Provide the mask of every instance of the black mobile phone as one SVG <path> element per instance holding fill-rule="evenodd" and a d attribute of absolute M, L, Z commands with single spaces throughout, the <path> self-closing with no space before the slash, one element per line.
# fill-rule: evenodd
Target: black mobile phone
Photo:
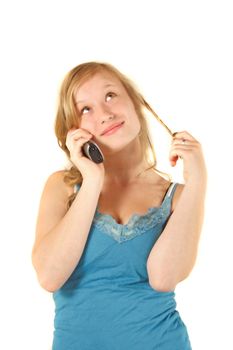
<path fill-rule="evenodd" d="M 100 163 L 104 161 L 104 157 L 103 154 L 100 149 L 98 145 L 93 141 L 89 141 L 85 143 L 82 148 L 84 155 L 88 157 L 90 159 L 96 163 Z"/>

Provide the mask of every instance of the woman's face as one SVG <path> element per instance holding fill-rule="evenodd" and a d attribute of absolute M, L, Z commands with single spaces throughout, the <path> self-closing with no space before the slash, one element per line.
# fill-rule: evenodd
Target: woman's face
<path fill-rule="evenodd" d="M 80 88 L 76 90 L 75 98 L 76 106 L 80 116 L 80 127 L 88 131 L 94 135 L 93 139 L 102 145 L 115 150 L 119 150 L 136 138 L 140 130 L 140 123 L 133 104 L 125 89 L 119 80 L 112 75 L 106 72 L 100 72 L 102 73 L 97 73 L 90 79 L 81 85 Z M 123 122 L 123 125 L 110 134 L 103 134 L 104 130 L 114 124 Z"/>

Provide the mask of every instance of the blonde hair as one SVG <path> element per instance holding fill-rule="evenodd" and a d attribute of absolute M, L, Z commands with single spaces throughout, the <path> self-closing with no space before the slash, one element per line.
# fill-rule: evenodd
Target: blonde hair
<path fill-rule="evenodd" d="M 150 167 L 145 170 L 153 168 L 160 173 L 166 175 L 170 181 L 171 179 L 170 175 L 160 171 L 156 167 L 157 162 L 154 148 L 150 139 L 148 125 L 144 113 L 144 108 L 150 111 L 172 136 L 171 130 L 166 125 L 158 116 L 146 101 L 133 82 L 112 65 L 108 63 L 100 62 L 86 62 L 75 67 L 67 73 L 61 85 L 59 94 L 57 110 L 55 122 L 55 133 L 60 147 L 66 154 L 69 160 L 70 158 L 70 153 L 66 145 L 66 137 L 69 130 L 73 127 L 78 128 L 80 119 L 75 103 L 75 93 L 80 86 L 95 74 L 104 71 L 111 74 L 119 80 L 127 92 L 133 103 L 141 125 L 141 130 L 139 134 L 139 139 L 145 159 Z M 69 169 L 65 171 L 64 182 L 71 186 L 82 182 L 82 176 L 78 169 L 73 164 Z M 68 203 L 68 208 L 74 199 L 76 194 L 75 193 L 70 196 Z M 153 161 L 151 163 L 151 153 Z"/>

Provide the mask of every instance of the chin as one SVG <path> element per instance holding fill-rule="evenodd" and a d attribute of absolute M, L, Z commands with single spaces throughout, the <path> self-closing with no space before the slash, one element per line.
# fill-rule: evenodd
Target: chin
<path fill-rule="evenodd" d="M 119 142 L 119 144 L 118 146 L 115 142 L 113 145 L 106 145 L 100 146 L 102 151 L 103 151 L 104 155 L 109 156 L 107 155 L 112 155 L 123 151 L 127 151 L 127 148 L 132 144 L 132 140 L 129 141 L 124 143 L 125 144 Z"/>

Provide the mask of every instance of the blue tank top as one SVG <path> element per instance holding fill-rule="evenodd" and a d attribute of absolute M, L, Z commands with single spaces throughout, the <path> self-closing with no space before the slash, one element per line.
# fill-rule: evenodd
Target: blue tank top
<path fill-rule="evenodd" d="M 151 249 L 162 232 L 171 214 L 171 207 L 172 199 L 177 183 L 172 183 L 163 200 L 161 206 L 149 208 L 145 215 L 133 214 L 126 225 L 119 224 L 111 215 L 101 213 L 96 210 L 84 250 L 79 262 L 70 277 L 60 289 L 53 293 L 55 305 L 54 333 L 52 350 L 169 350 L 191 350 L 187 329 L 176 308 L 175 291 L 163 292 L 157 291 L 149 285 L 146 262 Z"/>

